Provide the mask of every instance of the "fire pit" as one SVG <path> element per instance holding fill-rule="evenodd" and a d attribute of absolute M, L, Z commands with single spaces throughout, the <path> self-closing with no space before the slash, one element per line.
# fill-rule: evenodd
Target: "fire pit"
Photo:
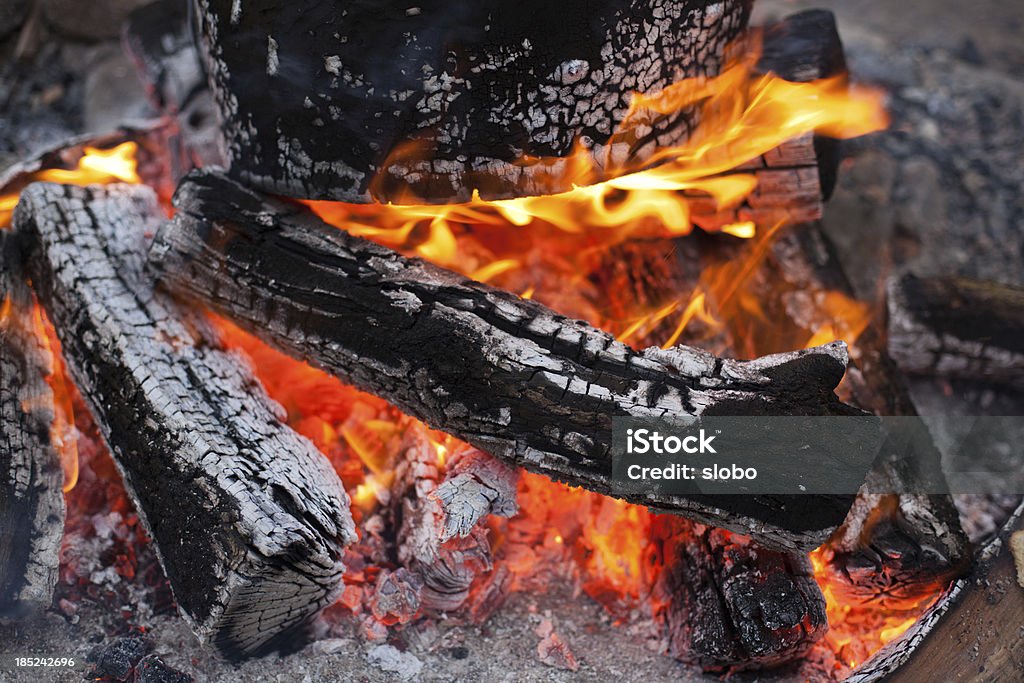
<path fill-rule="evenodd" d="M 14 164 L 0 178 L 0 445 L 1 610 L 14 645 L 2 664 L 14 679 L 151 681 L 283 679 L 539 679 L 545 676 L 851 681 L 925 675 L 916 650 L 933 651 L 956 613 L 978 603 L 984 580 L 1012 577 L 1005 550 L 1023 511 L 1011 438 L 919 418 L 909 374 L 980 383 L 1002 393 L 1020 389 L 1024 297 L 1018 288 L 975 280 L 905 276 L 888 282 L 888 313 L 857 297 L 820 218 L 841 174 L 839 143 L 887 128 L 883 90 L 852 83 L 833 14 L 816 9 L 750 26 L 752 2 L 528 3 L 379 3 L 159 0 L 129 14 L 121 41 L 144 84 L 154 116 L 102 134 L 68 137 Z M 756 424 L 749 470 L 712 470 L 717 488 L 628 486 L 619 468 L 626 428 L 667 419 L 699 431 L 701 447 L 730 442 L 729 424 Z M 779 445 L 776 424 L 799 417 L 808 428 Z M 31 40 L 49 9 L 30 14 L 18 45 Z M 44 629 L 65 634 L 40 649 L 23 643 Z M 775 488 L 752 485 L 758 470 L 783 473 Z"/>

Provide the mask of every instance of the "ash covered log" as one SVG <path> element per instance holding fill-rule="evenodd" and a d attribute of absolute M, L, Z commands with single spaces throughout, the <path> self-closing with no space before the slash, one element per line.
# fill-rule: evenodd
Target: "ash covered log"
<path fill-rule="evenodd" d="M 449 456 L 444 480 L 433 495 L 440 502 L 444 515 L 444 527 L 441 537 L 442 542 L 458 537 L 464 538 L 470 535 L 478 523 L 490 514 L 511 518 L 518 513 L 517 492 L 518 472 L 501 461 L 475 448 L 464 447 Z"/>
<path fill-rule="evenodd" d="M 32 325 L 34 301 L 21 275 L 19 259 L 8 233 L 0 232 L 0 617 L 16 617 L 27 611 L 47 609 L 50 605 L 58 575 L 60 548 L 63 534 L 65 505 L 62 491 L 63 479 L 55 437 L 60 438 L 53 422 L 57 419 L 55 399 L 46 378 L 53 372 L 52 357 Z"/>
<path fill-rule="evenodd" d="M 462 606 L 475 579 L 492 568 L 490 545 L 485 528 L 474 524 L 467 534 L 451 539 L 445 539 L 446 521 L 444 509 L 436 494 L 441 480 L 437 450 L 427 437 L 426 430 L 416 423 L 407 428 L 401 456 L 396 466 L 392 516 L 396 527 L 397 558 L 405 568 L 417 574 L 422 581 L 420 604 L 424 609 L 434 612 L 452 612 Z"/>
<path fill-rule="evenodd" d="M 661 536 L 664 565 L 658 587 L 665 602 L 662 615 L 668 633 L 669 651 L 674 657 L 697 664 L 707 670 L 737 670 L 775 666 L 792 661 L 807 651 L 828 629 L 824 598 L 814 578 L 811 563 L 805 555 L 781 552 L 760 547 L 749 538 L 678 519 L 660 518 L 655 538 Z"/>
<path fill-rule="evenodd" d="M 145 232 L 155 228 L 163 215 L 151 190 L 137 186 L 75 187 L 40 183 L 25 189 L 15 214 L 15 226 L 27 251 L 34 287 L 57 330 L 68 367 L 124 477 L 127 488 L 155 544 L 179 607 L 197 634 L 233 654 L 247 654 L 263 648 L 333 600 L 340 591 L 342 547 L 356 537 L 346 495 L 334 471 L 314 446 L 282 423 L 281 409 L 266 396 L 243 359 L 224 349 L 209 326 L 156 291 L 144 272 Z"/>
<path fill-rule="evenodd" d="M 912 373 L 998 382 L 1018 387 L 1024 386 L 1024 289 L 987 282 L 955 277 L 925 278 L 907 275 L 890 281 L 888 293 L 889 335 L 889 351 L 903 370 Z"/>
<path fill-rule="evenodd" d="M 633 350 L 586 323 L 561 317 L 534 301 L 525 300 L 347 234 L 322 222 L 305 208 L 269 199 L 220 175 L 202 171 L 185 179 L 176 196 L 177 216 L 161 230 L 150 253 L 150 263 L 165 284 L 180 295 L 205 303 L 276 347 L 382 397 L 412 415 L 517 466 L 602 493 L 612 494 L 611 419 L 616 416 L 783 415 L 853 414 L 832 392 L 844 373 L 846 354 L 842 344 L 741 362 L 721 359 L 691 348 Z M 849 496 L 652 496 L 635 493 L 630 500 L 757 536 L 764 543 L 786 548 L 815 548 L 843 519 L 852 500 Z"/>
<path fill-rule="evenodd" d="M 486 198 L 570 190 L 572 179 L 559 171 L 579 141 L 603 164 L 608 152 L 617 163 L 647 159 L 655 150 L 685 139 L 696 123 L 695 108 L 652 118 L 608 146 L 626 115 L 633 92 L 653 93 L 688 77 L 717 75 L 728 43 L 739 36 L 747 24 L 752 0 L 631 0 L 627 2 L 572 0 L 558 3 L 530 0 L 512 4 L 501 0 L 429 0 L 415 4 L 390 0 L 366 4 L 319 0 L 299 4 L 270 0 L 194 0 L 204 62 L 222 117 L 232 175 L 264 190 L 295 197 L 363 202 L 412 194 L 433 201 L 468 200 L 474 187 Z M 524 156 L 548 159 L 537 163 L 523 163 Z"/>

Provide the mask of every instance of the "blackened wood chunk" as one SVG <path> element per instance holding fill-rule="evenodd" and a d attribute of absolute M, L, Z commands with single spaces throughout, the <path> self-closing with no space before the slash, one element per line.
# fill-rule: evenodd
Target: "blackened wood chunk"
<path fill-rule="evenodd" d="M 278 348 L 391 402 L 407 413 L 510 463 L 590 490 L 613 495 L 611 444 L 613 417 L 728 415 L 844 415 L 857 413 L 837 399 L 833 390 L 843 375 L 847 354 L 842 343 L 742 362 L 720 358 L 690 347 L 636 351 L 586 323 L 559 316 L 546 307 L 347 234 L 322 222 L 303 207 L 270 199 L 214 172 L 197 172 L 182 183 L 176 196 L 177 215 L 157 234 L 149 261 L 164 284 L 180 295 L 212 307 Z M 758 536 L 760 541 L 777 547 L 810 549 L 819 545 L 844 518 L 853 496 L 650 496 L 637 493 L 628 500 Z"/>
<path fill-rule="evenodd" d="M 367 202 L 372 193 L 378 198 L 399 198 L 408 192 L 432 201 L 467 200 L 477 188 L 486 199 L 570 189 L 569 179 L 550 185 L 551 165 L 515 163 L 525 157 L 565 158 L 579 140 L 603 161 L 610 139 L 625 117 L 633 92 L 653 93 L 688 77 L 718 74 L 726 45 L 746 27 L 752 0 L 566 0 L 554 3 L 541 0 L 426 0 L 414 3 L 386 0 L 371 3 L 313 0 L 295 4 L 276 0 L 194 0 L 202 49 L 213 92 L 222 115 L 232 175 L 264 190 L 296 197 Z M 696 122 L 693 109 L 653 119 L 650 127 L 625 138 L 612 157 L 645 159 L 655 150 L 685 139 Z"/>
<path fill-rule="evenodd" d="M 336 597 L 341 588 L 343 546 L 356 538 L 347 496 L 332 468 L 311 443 L 284 425 L 281 407 L 269 399 L 242 357 L 225 349 L 207 323 L 156 291 L 144 271 L 145 234 L 158 226 L 163 214 L 151 189 L 135 186 L 77 187 L 37 183 L 23 191 L 14 224 L 28 251 L 33 284 L 59 335 L 67 365 L 125 479 L 126 486 L 154 542 L 181 611 L 197 634 L 233 654 L 249 654 L 301 623 Z"/>
<path fill-rule="evenodd" d="M 465 535 L 453 539 L 445 538 L 446 518 L 442 502 L 437 494 L 441 478 L 437 452 L 422 426 L 415 424 L 408 426 L 403 442 L 402 452 L 395 470 L 391 515 L 396 532 L 397 558 L 404 567 L 418 575 L 422 581 L 421 607 L 434 613 L 455 611 L 463 605 L 476 578 L 492 568 L 491 552 L 486 530 L 482 525 L 474 524 Z"/>
<path fill-rule="evenodd" d="M 1024 289 L 987 282 L 955 277 L 925 278 L 907 275 L 890 281 L 888 302 L 889 322 L 889 350 L 902 369 L 912 373 L 997 382 L 1024 388 Z"/>
<path fill-rule="evenodd" d="M 23 613 L 49 607 L 58 575 L 59 553 L 63 533 L 65 505 L 62 491 L 63 477 L 53 434 L 55 414 L 54 395 L 45 378 L 53 371 L 51 357 L 32 322 L 35 314 L 33 299 L 21 276 L 19 257 L 9 236 L 0 231 L 0 617 L 16 617 Z"/>
<path fill-rule="evenodd" d="M 669 533 L 663 545 L 665 565 L 659 586 L 669 600 L 664 613 L 671 655 L 709 670 L 734 670 L 775 666 L 795 660 L 823 636 L 828 628 L 824 598 L 813 576 L 811 564 L 806 556 L 775 551 L 760 547 L 748 538 L 684 521 L 677 521 L 665 528 Z"/>

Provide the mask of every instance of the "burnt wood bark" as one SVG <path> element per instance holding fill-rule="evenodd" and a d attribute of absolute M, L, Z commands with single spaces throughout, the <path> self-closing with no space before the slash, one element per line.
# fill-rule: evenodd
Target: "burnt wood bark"
<path fill-rule="evenodd" d="M 407 428 L 402 451 L 396 466 L 392 515 L 395 529 L 398 561 L 407 569 L 418 574 L 422 582 L 419 601 L 422 608 L 434 613 L 455 611 L 465 603 L 475 578 L 492 569 L 491 551 L 486 529 L 474 523 L 465 535 L 445 539 L 446 520 L 445 511 L 437 495 L 438 488 L 442 480 L 437 452 L 422 426 L 414 424 Z"/>
<path fill-rule="evenodd" d="M 560 186 L 550 181 L 579 141 L 598 159 L 643 161 L 655 150 L 685 139 L 696 122 L 695 109 L 652 118 L 608 147 L 626 115 L 632 92 L 654 93 L 684 78 L 718 74 L 727 43 L 740 35 L 746 25 L 752 0 L 631 0 L 624 2 L 573 0 L 557 3 L 529 0 L 513 4 L 501 0 L 401 2 L 359 4 L 322 0 L 294 4 L 277 0 L 194 0 L 203 59 L 222 118 L 232 176 L 264 190 L 295 197 L 361 202 L 411 193 L 431 201 L 468 200 L 474 188 L 487 198 L 570 190 L 569 178 Z M 524 155 L 547 161 L 522 163 Z"/>
<path fill-rule="evenodd" d="M 889 351 L 905 372 L 1005 383 L 1017 387 L 1024 387 L 1024 289 L 987 282 L 955 277 L 921 278 L 909 274 L 890 281 L 888 291 Z"/>
<path fill-rule="evenodd" d="M 395 404 L 404 411 L 515 465 L 602 493 L 614 495 L 611 477 L 611 419 L 616 416 L 671 416 L 802 414 L 850 414 L 852 409 L 839 402 L 832 391 L 843 375 L 847 352 L 842 344 L 741 362 L 719 358 L 691 348 L 633 350 L 585 323 L 560 317 L 538 303 L 517 297 L 328 227 L 305 208 L 269 199 L 218 174 L 194 173 L 178 188 L 176 217 L 162 228 L 150 253 L 150 263 L 164 284 L 180 295 L 203 302 L 283 351 L 307 361 Z M 768 545 L 807 549 L 816 547 L 844 517 L 852 498 L 845 496 L 659 496 L 635 494 L 630 500 L 755 535 Z"/>
<path fill-rule="evenodd" d="M 53 372 L 52 359 L 32 324 L 34 301 L 22 278 L 17 255 L 5 233 L 0 232 L 0 617 L 16 617 L 25 612 L 49 608 L 58 576 L 60 546 L 63 534 L 65 506 L 62 490 L 63 477 L 53 431 L 56 409 L 53 393 L 45 378 Z"/>
<path fill-rule="evenodd" d="M 757 187 L 738 207 L 716 212 L 709 202 L 694 201 L 694 222 L 706 229 L 713 229 L 729 223 L 752 221 L 760 226 L 769 227 L 781 222 L 796 224 L 814 221 L 822 218 L 824 203 L 834 190 L 841 155 L 839 141 L 811 133 L 787 141 L 765 155 L 737 167 L 736 172 L 754 173 L 759 181 Z M 833 13 L 826 10 L 808 10 L 763 27 L 761 56 L 756 69 L 762 74 L 772 74 L 792 82 L 809 82 L 827 77 L 844 76 L 847 72 L 844 50 Z"/>
<path fill-rule="evenodd" d="M 973 571 L 952 583 L 918 621 L 899 638 L 886 645 L 845 680 L 851 683 L 875 683 L 879 681 L 898 683 L 913 683 L 924 680 L 1018 680 L 1024 673 L 1024 659 L 1020 656 L 1024 645 L 1024 631 L 1019 628 L 1021 614 L 1024 609 L 1024 593 L 1016 584 L 1018 578 L 1012 554 L 1007 547 L 1011 534 L 1021 529 L 1024 506 L 1019 506 L 994 539 L 979 551 Z"/>
<path fill-rule="evenodd" d="M 760 547 L 749 538 L 682 520 L 662 520 L 664 569 L 658 585 L 666 598 L 663 616 L 671 655 L 709 670 L 737 670 L 775 666 L 792 661 L 807 651 L 828 629 L 824 598 L 815 580 L 809 559 L 804 555 L 781 552 Z"/>
<path fill-rule="evenodd" d="M 449 456 L 443 481 L 432 495 L 439 501 L 444 516 L 441 537 L 442 542 L 455 538 L 465 538 L 471 534 L 479 522 L 491 514 L 511 518 L 518 513 L 517 493 L 518 471 L 490 455 L 474 448 L 464 447 Z"/>
<path fill-rule="evenodd" d="M 207 324 L 156 291 L 144 271 L 145 233 L 156 228 L 163 214 L 151 189 L 135 186 L 77 187 L 40 183 L 25 189 L 14 217 L 37 293 L 58 332 L 66 362 L 125 480 L 127 488 L 153 540 L 180 609 L 198 636 L 233 654 L 249 654 L 264 647 L 332 601 L 340 592 L 342 547 L 355 538 L 348 498 L 332 468 L 312 444 L 283 425 L 282 409 L 268 398 L 242 357 L 225 350 Z"/>

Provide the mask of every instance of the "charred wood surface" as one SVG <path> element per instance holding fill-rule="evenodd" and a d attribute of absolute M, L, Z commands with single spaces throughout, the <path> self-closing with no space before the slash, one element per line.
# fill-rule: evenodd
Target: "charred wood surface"
<path fill-rule="evenodd" d="M 271 200 L 215 173 L 196 173 L 183 183 L 176 196 L 177 216 L 160 231 L 149 260 L 165 284 L 179 294 L 205 303 L 280 349 L 389 400 L 404 411 L 517 466 L 602 493 L 615 495 L 611 474 L 611 419 L 616 416 L 785 415 L 852 414 L 832 393 L 844 372 L 846 353 L 842 343 L 742 362 L 724 359 L 687 347 L 637 352 L 587 324 L 561 317 L 534 301 L 525 300 L 347 234 L 325 224 L 302 207 Z M 768 545 L 809 549 L 819 544 L 844 517 L 852 499 L 846 496 L 657 496 L 636 494 L 630 500 L 755 535 Z"/>
<path fill-rule="evenodd" d="M 512 4 L 498 0 L 422 1 L 412 9 L 405 1 L 358 4 L 321 0 L 298 4 L 272 0 L 194 0 L 204 61 L 222 117 L 232 175 L 264 190 L 295 197 L 356 201 L 413 194 L 434 201 L 468 200 L 474 187 L 486 198 L 569 190 L 571 177 L 552 185 L 551 180 L 579 141 L 598 159 L 639 160 L 688 136 L 696 122 L 694 108 L 654 118 L 609 146 L 628 110 L 633 92 L 653 93 L 688 77 L 718 74 L 727 43 L 740 35 L 748 20 L 751 0 L 631 0 L 624 2 L 571 0 L 555 3 L 532 0 Z M 550 163 L 517 164 L 524 156 L 550 158 Z"/>
<path fill-rule="evenodd" d="M 444 515 L 444 527 L 441 537 L 442 542 L 454 538 L 465 538 L 471 534 L 479 522 L 491 514 L 508 518 L 515 516 L 518 511 L 517 495 L 518 471 L 492 456 L 474 448 L 463 448 L 452 454 L 449 460 L 444 480 L 433 494 L 440 504 Z"/>
<path fill-rule="evenodd" d="M 1020 388 L 1024 386 L 1024 289 L 963 278 L 923 278 L 908 275 L 890 282 L 888 302 L 889 326 L 889 350 L 901 368 L 910 373 L 1001 382 Z"/>
<path fill-rule="evenodd" d="M 269 399 L 242 358 L 224 349 L 211 329 L 158 292 L 144 272 L 145 233 L 158 225 L 162 214 L 150 189 L 132 186 L 83 188 L 37 183 L 24 191 L 14 217 L 38 295 L 58 332 L 67 364 L 113 455 L 132 498 L 155 544 L 181 610 L 197 634 L 233 654 L 251 654 L 331 602 L 340 590 L 342 547 L 355 538 L 347 496 L 333 470 L 312 444 L 283 425 L 281 408 Z"/>
<path fill-rule="evenodd" d="M 433 613 L 454 611 L 463 605 L 476 578 L 492 568 L 491 551 L 486 528 L 474 523 L 464 535 L 446 539 L 446 514 L 437 493 L 442 478 L 436 450 L 422 427 L 415 425 L 408 428 L 402 453 L 396 466 L 392 516 L 395 522 L 398 561 L 407 569 L 418 574 L 421 580 L 420 605 Z"/>
<path fill-rule="evenodd" d="M 667 602 L 663 612 L 671 655 L 696 664 L 707 670 L 734 670 L 775 666 L 793 661 L 824 635 L 828 628 L 824 598 L 813 576 L 812 566 L 806 556 L 765 549 L 748 538 L 682 520 L 662 520 L 664 570 L 658 585 Z"/>
<path fill-rule="evenodd" d="M 823 214 L 823 202 L 831 195 L 836 183 L 840 154 L 840 142 L 810 133 L 788 141 L 766 154 L 738 167 L 735 171 L 756 174 L 758 185 L 739 207 L 714 212 L 711 202 L 695 201 L 694 206 L 694 222 L 706 229 L 713 229 L 729 223 L 751 221 L 766 228 L 779 223 L 806 223 L 820 219 Z M 756 70 L 795 82 L 806 82 L 845 75 L 847 71 L 844 50 L 833 13 L 825 10 L 811 10 L 792 15 L 763 28 L 762 53 Z"/>
<path fill-rule="evenodd" d="M 53 371 L 51 354 L 33 328 L 34 302 L 21 275 L 21 267 L 8 235 L 0 231 L 0 617 L 15 617 L 24 612 L 49 608 L 58 576 L 59 554 L 64 525 L 63 476 L 54 440 L 55 400 L 47 378 Z"/>

